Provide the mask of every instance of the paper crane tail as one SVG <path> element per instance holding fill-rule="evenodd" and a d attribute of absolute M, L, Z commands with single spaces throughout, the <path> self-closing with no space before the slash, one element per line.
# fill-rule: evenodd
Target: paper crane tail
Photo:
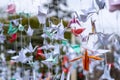
<path fill-rule="evenodd" d="M 90 56 L 88 57 L 96 60 L 101 60 L 103 59 L 97 56 Z"/>

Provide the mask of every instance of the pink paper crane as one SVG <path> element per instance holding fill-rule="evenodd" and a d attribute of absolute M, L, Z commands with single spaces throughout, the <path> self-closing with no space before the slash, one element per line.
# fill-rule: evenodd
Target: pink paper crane
<path fill-rule="evenodd" d="M 7 12 L 10 14 L 12 14 L 16 12 L 16 8 L 15 4 L 11 3 L 10 5 L 9 3 L 6 11 Z"/>

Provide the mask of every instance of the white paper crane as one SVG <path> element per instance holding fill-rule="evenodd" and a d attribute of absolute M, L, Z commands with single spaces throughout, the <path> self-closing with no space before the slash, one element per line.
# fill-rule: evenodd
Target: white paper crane
<path fill-rule="evenodd" d="M 104 80 L 105 79 L 110 80 L 114 80 L 110 75 L 110 73 L 111 65 L 106 64 L 105 66 L 103 75 L 101 76 L 99 80 Z"/>
<path fill-rule="evenodd" d="M 33 34 L 34 30 L 32 29 L 30 25 L 29 26 L 27 32 L 26 30 L 27 35 L 31 37 Z"/>
<path fill-rule="evenodd" d="M 13 54 L 17 52 L 16 51 L 11 49 L 9 50 L 7 50 L 8 55 L 9 54 Z"/>
<path fill-rule="evenodd" d="M 33 53 L 36 49 L 38 46 L 35 46 L 34 49 L 31 42 L 29 42 L 29 46 L 25 48 L 29 53 Z"/>
<path fill-rule="evenodd" d="M 44 7 L 38 6 L 38 7 L 38 19 L 41 24 L 45 24 L 46 22 L 47 12 L 48 11 L 42 8 Z"/>
<path fill-rule="evenodd" d="M 32 60 L 33 56 L 27 57 L 26 55 L 27 51 L 25 49 L 21 49 L 21 51 L 19 51 L 19 55 L 15 56 L 14 55 L 11 59 L 16 62 L 26 63 L 27 62 L 31 60 Z"/>
<path fill-rule="evenodd" d="M 4 39 L 5 41 L 6 39 L 5 35 L 3 35 L 3 30 L 0 34 L 0 43 L 4 43 Z"/>

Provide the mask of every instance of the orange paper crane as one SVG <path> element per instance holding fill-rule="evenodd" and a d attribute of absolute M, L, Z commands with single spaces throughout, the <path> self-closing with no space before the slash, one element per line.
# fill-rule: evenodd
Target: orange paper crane
<path fill-rule="evenodd" d="M 72 60 L 69 61 L 72 62 L 73 62 L 80 59 L 81 57 L 82 59 L 82 61 L 84 70 L 89 71 L 89 68 L 90 58 L 93 59 L 97 60 L 101 60 L 103 59 L 97 56 L 89 56 L 87 50 L 88 49 L 86 49 L 83 56 L 81 56 Z"/>

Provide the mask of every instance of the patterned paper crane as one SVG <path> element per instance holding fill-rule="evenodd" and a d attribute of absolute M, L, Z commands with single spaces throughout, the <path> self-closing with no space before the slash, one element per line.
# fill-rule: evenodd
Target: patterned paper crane
<path fill-rule="evenodd" d="M 87 49 L 86 49 L 83 56 L 81 56 L 72 60 L 69 61 L 72 62 L 73 62 L 80 59 L 81 57 L 82 59 L 82 61 L 84 70 L 89 71 L 89 67 L 90 59 L 101 60 L 103 59 L 97 56 L 89 56 L 88 53 Z"/>

